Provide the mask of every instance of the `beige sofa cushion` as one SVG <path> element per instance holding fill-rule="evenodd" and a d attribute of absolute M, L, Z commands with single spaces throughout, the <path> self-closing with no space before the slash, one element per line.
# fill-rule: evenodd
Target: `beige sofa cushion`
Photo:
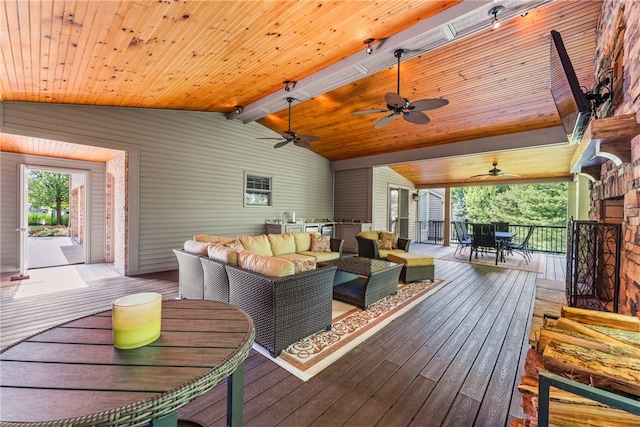
<path fill-rule="evenodd" d="M 211 243 L 205 242 L 200 242 L 193 240 L 187 240 L 184 244 L 184 248 L 185 252 L 201 255 L 207 255 L 207 251 Z"/>
<path fill-rule="evenodd" d="M 207 253 L 208 257 L 219 261 L 235 265 L 239 264 L 238 263 L 238 252 L 229 247 L 225 246 L 218 243 L 214 243 L 209 246 Z"/>
<path fill-rule="evenodd" d="M 199 242 L 218 243 L 227 243 L 234 240 L 234 238 L 224 237 L 220 236 L 206 235 L 195 235 L 193 239 L 194 240 Z"/>
<path fill-rule="evenodd" d="M 283 234 L 268 234 L 267 237 L 269 241 L 271 246 L 271 250 L 274 256 L 286 254 L 295 253 L 296 251 L 296 243 L 294 237 L 292 233 L 285 233 Z"/>
<path fill-rule="evenodd" d="M 264 256 L 253 252 L 245 251 L 240 251 L 238 254 L 238 266 L 251 271 L 274 277 L 282 277 L 295 274 L 294 264 L 291 262 L 285 259 L 269 256 Z"/>
<path fill-rule="evenodd" d="M 311 246 L 311 235 L 319 233 L 303 232 L 294 232 L 291 233 L 294 237 L 296 248 L 295 252 L 309 251 Z"/>
<path fill-rule="evenodd" d="M 380 249 L 378 253 L 379 253 L 379 257 L 382 259 L 386 259 L 388 255 L 388 254 L 392 253 L 399 254 L 404 254 L 408 253 L 401 249 L 397 249 L 385 250 Z"/>
<path fill-rule="evenodd" d="M 246 236 L 242 235 L 237 238 L 242 244 L 245 250 L 249 251 L 265 256 L 273 256 L 270 242 L 266 235 L 250 236 Z"/>
<path fill-rule="evenodd" d="M 358 233 L 359 236 L 370 240 L 378 240 L 379 236 L 379 235 L 378 231 L 372 230 L 374 231 L 362 231 Z"/>
<path fill-rule="evenodd" d="M 300 253 L 297 255 L 302 255 L 312 257 L 318 262 L 330 261 L 331 260 L 337 259 L 341 256 L 339 252 L 321 252 L 305 251 Z"/>
<path fill-rule="evenodd" d="M 288 253 L 290 254 L 285 254 L 277 255 L 278 258 L 280 258 L 288 260 L 293 262 L 295 260 L 312 261 L 316 261 L 315 257 L 306 253 Z"/>

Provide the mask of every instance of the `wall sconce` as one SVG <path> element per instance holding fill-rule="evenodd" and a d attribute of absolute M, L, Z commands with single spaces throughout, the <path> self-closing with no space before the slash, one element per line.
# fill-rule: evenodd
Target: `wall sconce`
<path fill-rule="evenodd" d="M 488 11 L 488 15 L 493 17 L 493 19 L 491 23 L 491 28 L 496 29 L 500 26 L 500 22 L 497 17 L 499 14 L 503 12 L 505 8 L 502 6 L 495 6 Z"/>
<path fill-rule="evenodd" d="M 376 40 L 372 38 L 369 38 L 363 41 L 364 44 L 367 44 L 366 53 L 368 54 L 372 54 L 373 50 L 373 49 L 370 44 Z"/>
<path fill-rule="evenodd" d="M 421 196 L 417 193 L 413 193 L 413 201 L 415 202 L 419 201 L 420 197 Z"/>
<path fill-rule="evenodd" d="M 235 113 L 239 114 L 243 112 L 243 107 L 241 106 L 237 105 L 233 107 L 235 108 Z"/>

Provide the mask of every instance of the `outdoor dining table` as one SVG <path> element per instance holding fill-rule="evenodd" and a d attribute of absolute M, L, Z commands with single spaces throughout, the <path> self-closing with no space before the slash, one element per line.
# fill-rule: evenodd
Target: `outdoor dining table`
<path fill-rule="evenodd" d="M 0 424 L 4 426 L 23 425 L 38 426 L 89 425 L 112 426 L 177 426 L 177 409 L 227 379 L 227 425 L 242 425 L 243 365 L 254 341 L 254 328 L 252 320 L 244 311 L 225 303 L 201 300 L 163 300 L 161 334 L 153 343 L 135 349 L 121 350 L 113 347 L 112 316 L 111 310 L 78 319 L 46 330 L 5 349 L 0 354 L 1 371 L 0 376 Z"/>
<path fill-rule="evenodd" d="M 499 247 L 500 255 L 499 257 L 502 262 L 505 262 L 504 251 L 504 245 L 513 238 L 516 234 L 515 232 L 495 231 L 495 237 Z"/>

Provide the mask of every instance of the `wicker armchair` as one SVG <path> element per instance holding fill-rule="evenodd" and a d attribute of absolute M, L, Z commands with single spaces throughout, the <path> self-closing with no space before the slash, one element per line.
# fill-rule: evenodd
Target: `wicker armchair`
<path fill-rule="evenodd" d="M 386 260 L 387 254 L 394 252 L 409 252 L 409 249 L 411 241 L 410 239 L 398 238 L 398 249 L 382 250 L 379 249 L 377 240 L 369 239 L 360 236 L 356 236 L 358 247 L 358 256 L 374 259 L 381 259 Z"/>
<path fill-rule="evenodd" d="M 256 335 L 254 340 L 264 347 L 275 357 L 289 345 L 320 330 L 330 330 L 332 320 L 332 299 L 333 283 L 336 267 L 320 267 L 314 270 L 283 277 L 272 277 L 227 264 L 225 268 L 229 279 L 230 303 L 246 311 L 254 321 Z"/>

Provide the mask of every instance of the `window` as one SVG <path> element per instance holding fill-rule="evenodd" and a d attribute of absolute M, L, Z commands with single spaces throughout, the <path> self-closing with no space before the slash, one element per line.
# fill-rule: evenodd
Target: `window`
<path fill-rule="evenodd" d="M 245 173 L 245 191 L 244 202 L 245 206 L 272 206 L 272 178 L 268 177 Z"/>

